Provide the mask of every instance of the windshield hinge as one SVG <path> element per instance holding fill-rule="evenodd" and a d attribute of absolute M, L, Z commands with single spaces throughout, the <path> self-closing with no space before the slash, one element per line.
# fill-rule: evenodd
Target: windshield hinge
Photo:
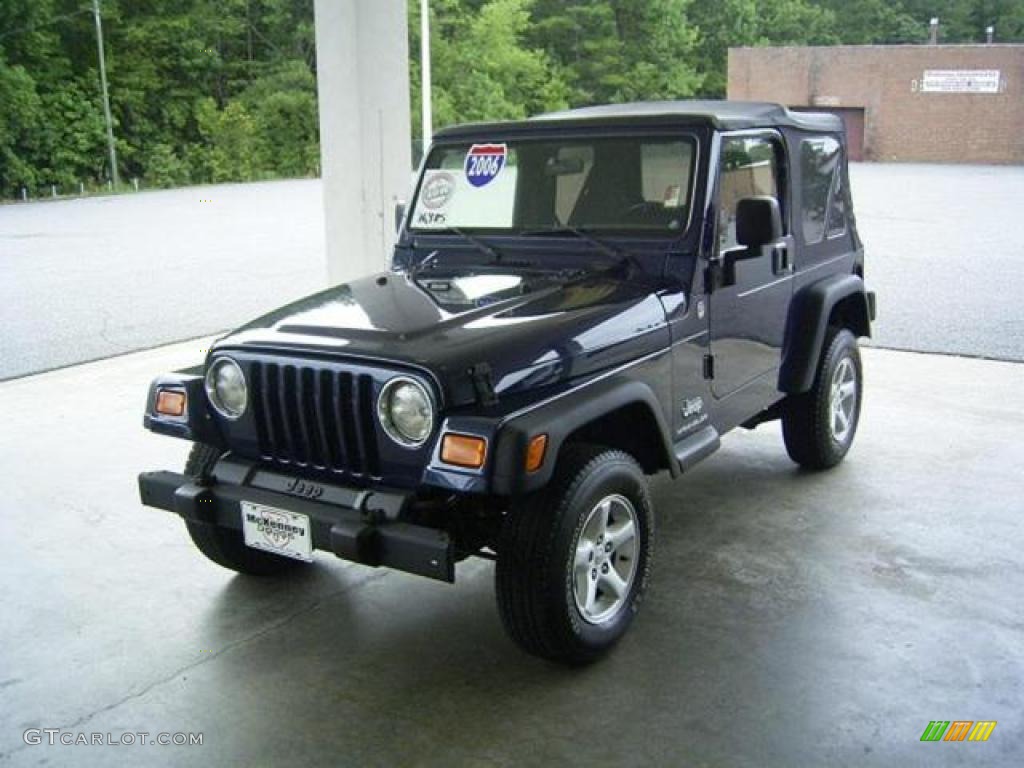
<path fill-rule="evenodd" d="M 494 389 L 491 366 L 487 363 L 479 363 L 469 368 L 468 373 L 471 379 L 474 387 L 479 404 L 486 406 L 496 405 L 499 402 Z"/>
<path fill-rule="evenodd" d="M 703 357 L 703 378 L 706 380 L 710 380 L 714 379 L 715 372 L 714 359 L 713 355 L 708 354 Z"/>
<path fill-rule="evenodd" d="M 723 271 L 722 262 L 717 258 L 710 261 L 704 271 L 704 288 L 706 294 L 711 294 L 723 286 Z"/>

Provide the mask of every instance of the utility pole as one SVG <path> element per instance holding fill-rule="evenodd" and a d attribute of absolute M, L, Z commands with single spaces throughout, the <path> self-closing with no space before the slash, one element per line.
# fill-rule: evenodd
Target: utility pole
<path fill-rule="evenodd" d="M 431 67 L 429 0 L 421 0 L 421 84 L 423 153 L 425 157 L 429 149 L 432 139 L 432 90 Z"/>
<path fill-rule="evenodd" d="M 93 0 L 93 9 L 97 38 L 99 66 L 101 82 L 103 104 L 106 123 L 106 130 L 112 183 L 115 191 L 119 185 L 118 171 L 108 90 L 105 61 L 102 27 L 99 0 Z"/>

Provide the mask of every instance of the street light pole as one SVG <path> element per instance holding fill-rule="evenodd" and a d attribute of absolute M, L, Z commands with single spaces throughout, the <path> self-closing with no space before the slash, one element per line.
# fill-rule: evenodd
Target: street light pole
<path fill-rule="evenodd" d="M 102 27 L 99 0 L 93 0 L 93 9 L 97 38 L 99 67 L 100 73 L 103 103 L 106 125 L 106 130 L 112 183 L 115 190 L 118 188 L 119 182 L 117 163 L 108 90 L 105 61 Z"/>
<path fill-rule="evenodd" d="M 429 5 L 429 0 L 421 0 L 421 80 L 422 122 L 423 151 L 425 156 L 432 140 L 432 92 Z"/>

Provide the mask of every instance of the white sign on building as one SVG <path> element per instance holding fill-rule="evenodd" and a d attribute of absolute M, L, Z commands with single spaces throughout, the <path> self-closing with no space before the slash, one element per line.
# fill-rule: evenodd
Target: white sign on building
<path fill-rule="evenodd" d="M 925 70 L 921 85 L 921 91 L 927 93 L 961 93 L 996 94 L 1000 92 L 1001 70 Z"/>

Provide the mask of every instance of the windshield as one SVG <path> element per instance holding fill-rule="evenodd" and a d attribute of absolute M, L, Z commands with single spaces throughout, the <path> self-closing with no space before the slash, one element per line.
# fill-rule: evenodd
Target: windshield
<path fill-rule="evenodd" d="M 472 230 L 515 233 L 568 227 L 592 231 L 655 231 L 680 233 L 688 223 L 696 150 L 695 140 L 687 137 L 627 137 L 544 141 L 532 140 L 435 146 L 427 160 L 410 224 L 413 231 Z"/>

